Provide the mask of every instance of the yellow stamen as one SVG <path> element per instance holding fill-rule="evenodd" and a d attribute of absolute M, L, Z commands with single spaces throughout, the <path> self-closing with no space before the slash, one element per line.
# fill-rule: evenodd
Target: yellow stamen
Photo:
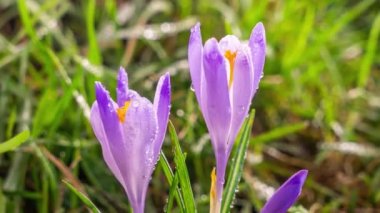
<path fill-rule="evenodd" d="M 227 60 L 229 61 L 230 69 L 230 77 L 228 85 L 229 87 L 229 89 L 232 85 L 234 73 L 234 66 L 235 60 L 237 53 L 236 51 L 233 52 L 229 50 L 227 50 L 224 55 Z"/>
<path fill-rule="evenodd" d="M 219 209 L 217 205 L 218 204 L 216 188 L 216 174 L 215 167 L 214 167 L 211 173 L 211 181 L 210 198 L 210 213 L 218 213 L 219 211 Z"/>
<path fill-rule="evenodd" d="M 130 105 L 131 101 L 126 101 L 123 106 L 118 108 L 116 112 L 117 112 L 117 115 L 120 122 L 123 123 L 125 120 L 125 116 L 128 109 Z"/>

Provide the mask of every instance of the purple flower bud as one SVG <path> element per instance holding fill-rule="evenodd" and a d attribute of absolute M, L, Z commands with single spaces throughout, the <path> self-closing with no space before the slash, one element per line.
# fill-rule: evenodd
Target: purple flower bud
<path fill-rule="evenodd" d="M 291 177 L 283 184 L 277 190 L 270 199 L 266 203 L 261 211 L 261 213 L 286 213 L 289 208 L 293 205 L 301 193 L 302 188 L 306 179 L 308 172 L 307 170 L 300 170 Z"/>

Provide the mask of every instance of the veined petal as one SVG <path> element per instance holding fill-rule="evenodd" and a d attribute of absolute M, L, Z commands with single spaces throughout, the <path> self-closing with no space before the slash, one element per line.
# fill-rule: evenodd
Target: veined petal
<path fill-rule="evenodd" d="M 302 189 L 302 187 L 306 179 L 308 171 L 306 170 L 301 170 L 295 174 L 286 181 L 274 194 L 267 202 L 264 206 L 261 212 L 262 213 L 274 213 L 272 212 L 281 213 L 286 213 L 288 209 L 292 206 L 300 194 Z"/>
<path fill-rule="evenodd" d="M 156 113 L 158 124 L 158 134 L 153 146 L 153 156 L 158 159 L 159 154 L 165 135 L 167 127 L 170 110 L 171 93 L 170 90 L 171 85 L 170 84 L 170 77 L 169 73 L 166 73 L 165 75 L 160 78 L 156 89 L 153 106 Z"/>
<path fill-rule="evenodd" d="M 117 102 L 119 107 L 123 106 L 125 102 L 129 100 L 128 95 L 128 77 L 126 72 L 124 68 L 120 66 L 119 70 L 117 82 Z"/>
<path fill-rule="evenodd" d="M 251 103 L 253 89 L 252 85 L 254 80 L 253 69 L 250 59 L 250 52 L 248 46 L 241 46 L 237 53 L 235 64 L 234 81 L 232 85 L 232 118 L 229 137 L 229 146 L 228 150 L 232 149 L 233 144 L 245 118 L 247 117 L 249 108 Z"/>
<path fill-rule="evenodd" d="M 200 23 L 197 23 L 191 30 L 188 47 L 188 60 L 191 78 L 192 82 L 192 86 L 195 92 L 198 102 L 201 103 L 201 91 L 202 71 L 203 67 L 202 66 L 202 54 L 203 50 L 201 34 L 200 27 Z"/>
<path fill-rule="evenodd" d="M 131 100 L 131 104 L 126 114 L 125 122 L 122 124 L 126 150 L 126 155 L 118 160 L 126 162 L 126 171 L 123 175 L 127 186 L 127 194 L 131 203 L 144 203 L 147 188 L 149 183 L 150 177 L 154 167 L 153 150 L 153 144 L 156 139 L 158 130 L 157 119 L 152 103 L 144 97 L 138 98 L 136 97 Z"/>
<path fill-rule="evenodd" d="M 228 81 L 227 83 L 226 61 L 219 49 L 218 42 L 213 38 L 207 41 L 204 46 L 203 63 L 205 82 L 205 93 L 208 99 L 202 100 L 206 102 L 207 107 L 202 109 L 203 114 L 206 114 L 206 122 L 214 144 L 214 150 L 225 149 L 227 144 L 228 132 L 231 120 L 231 105 L 229 96 Z"/>
<path fill-rule="evenodd" d="M 96 137 L 100 143 L 101 145 L 103 157 L 107 165 L 112 172 L 120 183 L 121 183 L 124 189 L 126 190 L 124 180 L 120 171 L 110 150 L 109 146 L 109 142 L 103 126 L 103 122 L 100 116 L 99 108 L 97 102 L 94 102 L 91 109 L 90 118 L 90 122 L 94 131 Z"/>
<path fill-rule="evenodd" d="M 251 50 L 252 62 L 254 68 L 254 72 L 253 91 L 254 89 L 253 95 L 254 95 L 258 87 L 261 78 L 263 74 L 264 62 L 265 62 L 266 46 L 266 41 L 264 25 L 261 23 L 256 24 L 256 25 L 252 31 L 249 41 L 249 46 Z"/>

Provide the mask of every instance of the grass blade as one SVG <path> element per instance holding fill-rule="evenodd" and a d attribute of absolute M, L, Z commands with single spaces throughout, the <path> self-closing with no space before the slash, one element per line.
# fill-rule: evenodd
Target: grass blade
<path fill-rule="evenodd" d="M 72 185 L 68 182 L 64 180 L 63 181 L 63 182 L 74 194 L 78 196 L 78 198 L 92 211 L 90 212 L 99 213 L 101 212 L 89 198 L 79 191 Z"/>
<path fill-rule="evenodd" d="M 0 154 L 8 151 L 16 149 L 19 146 L 23 143 L 29 138 L 30 134 L 29 130 L 25 130 L 14 137 L 0 144 Z"/>
<path fill-rule="evenodd" d="M 298 122 L 300 123 L 296 123 L 279 127 L 271 130 L 270 131 L 259 135 L 251 139 L 250 146 L 261 144 L 275 140 L 297 132 L 302 130 L 306 128 L 308 124 L 306 123 L 308 122 Z"/>
<path fill-rule="evenodd" d="M 173 182 L 172 183 L 170 187 L 169 193 L 167 206 L 166 208 L 166 212 L 169 213 L 170 213 L 173 206 L 173 200 L 176 195 L 177 191 L 176 191 L 178 188 L 178 181 L 179 183 L 178 177 L 178 173 L 175 173 Z"/>
<path fill-rule="evenodd" d="M 253 109 L 248 117 L 245 121 L 237 139 L 236 148 L 232 156 L 232 163 L 230 166 L 227 183 L 224 190 L 223 197 L 222 208 L 221 212 L 226 213 L 230 212 L 230 207 L 234 198 L 235 192 L 236 189 L 241 177 L 242 171 L 243 166 L 246 154 L 246 151 L 248 147 L 252 127 L 255 114 L 255 110 Z"/>
<path fill-rule="evenodd" d="M 192 190 L 189 176 L 187 167 L 185 161 L 185 156 L 181 149 L 175 129 L 172 123 L 170 121 L 169 124 L 169 128 L 170 138 L 174 148 L 173 150 L 174 152 L 174 161 L 176 165 L 177 171 L 179 177 L 179 181 L 182 191 L 183 198 L 186 202 L 185 203 L 185 211 L 188 212 L 192 212 L 190 213 L 196 212 L 195 203 L 195 202 Z"/>
<path fill-rule="evenodd" d="M 175 177 L 171 168 L 166 157 L 162 151 L 161 150 L 160 159 L 160 163 L 167 180 L 171 186 L 176 185 L 176 190 L 174 195 L 181 210 L 181 212 L 185 212 L 185 207 L 183 197 L 180 190 L 178 186 L 178 183 L 176 184 L 173 183 L 173 180 Z M 169 198 L 171 193 L 169 191 Z M 176 173 L 176 176 L 178 176 L 178 173 Z"/>
<path fill-rule="evenodd" d="M 359 86 L 357 87 L 365 87 L 370 76 L 371 67 L 376 59 L 376 49 L 378 48 L 378 44 L 380 32 L 380 14 L 378 14 L 373 22 L 368 41 L 366 47 L 366 52 L 363 58 L 359 72 L 357 85 Z"/>
<path fill-rule="evenodd" d="M 100 65 L 102 60 L 101 58 L 101 54 L 99 49 L 97 40 L 96 36 L 95 23 L 96 1 L 94 0 L 89 0 L 87 1 L 86 14 L 86 19 L 87 37 L 89 44 L 89 48 L 88 55 L 89 61 L 93 64 Z"/>

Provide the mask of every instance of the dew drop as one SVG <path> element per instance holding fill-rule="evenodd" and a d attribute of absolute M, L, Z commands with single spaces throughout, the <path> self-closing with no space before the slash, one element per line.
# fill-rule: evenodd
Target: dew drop
<path fill-rule="evenodd" d="M 176 112 L 177 116 L 179 117 L 183 117 L 185 113 L 182 109 L 178 109 Z"/>
<path fill-rule="evenodd" d="M 132 104 L 133 107 L 137 108 L 139 106 L 139 102 L 138 101 L 134 101 Z"/>
<path fill-rule="evenodd" d="M 245 112 L 246 107 L 242 105 L 238 106 L 238 113 L 240 113 L 240 114 Z"/>
<path fill-rule="evenodd" d="M 195 90 L 193 84 L 191 84 L 190 90 L 194 92 L 195 92 Z"/>

